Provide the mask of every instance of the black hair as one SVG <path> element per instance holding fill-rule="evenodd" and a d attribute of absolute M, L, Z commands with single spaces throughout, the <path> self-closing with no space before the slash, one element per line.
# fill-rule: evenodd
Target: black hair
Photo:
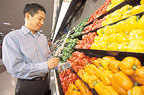
<path fill-rule="evenodd" d="M 25 14 L 28 13 L 32 16 L 33 16 L 38 13 L 39 10 L 44 12 L 46 15 L 46 10 L 45 9 L 42 5 L 35 3 L 29 3 L 31 4 L 26 4 L 23 11 L 24 16 L 25 18 Z"/>

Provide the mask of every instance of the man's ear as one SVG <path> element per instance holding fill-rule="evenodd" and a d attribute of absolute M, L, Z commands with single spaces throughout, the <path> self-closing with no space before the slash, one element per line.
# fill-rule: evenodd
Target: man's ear
<path fill-rule="evenodd" d="M 28 19 L 30 18 L 30 14 L 28 13 L 25 14 L 25 19 L 29 20 Z"/>

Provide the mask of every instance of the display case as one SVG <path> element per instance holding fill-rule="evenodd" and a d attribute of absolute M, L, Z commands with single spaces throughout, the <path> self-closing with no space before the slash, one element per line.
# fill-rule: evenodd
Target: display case
<path fill-rule="evenodd" d="M 66 25 L 64 23 L 62 27 L 74 31 L 70 33 L 70 36 L 65 40 L 64 47 L 59 55 L 61 62 L 68 62 L 71 64 L 71 68 L 69 68 L 63 71 L 59 71 L 55 70 L 56 86 L 60 89 L 56 90 L 62 95 L 75 95 L 71 93 L 77 93 L 77 95 L 82 95 L 83 92 L 87 95 L 131 95 L 132 91 L 135 89 L 135 85 L 141 89 L 138 95 L 143 95 L 144 93 L 143 89 L 144 81 L 143 75 L 144 69 L 144 48 L 143 50 L 144 44 L 144 39 L 142 35 L 144 34 L 143 27 L 144 21 L 143 10 L 144 6 L 141 0 L 117 0 L 117 2 L 112 0 L 87 0 L 79 10 L 74 15 L 70 17 Z M 63 29 L 58 33 L 61 33 L 56 36 L 58 37 L 64 34 Z M 91 10 L 96 10 L 93 14 Z M 112 36 L 110 35 L 115 34 Z"/>

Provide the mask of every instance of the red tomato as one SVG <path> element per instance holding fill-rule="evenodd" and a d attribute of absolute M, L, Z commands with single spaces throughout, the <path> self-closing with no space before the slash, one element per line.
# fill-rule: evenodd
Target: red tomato
<path fill-rule="evenodd" d="M 77 66 L 73 66 L 74 71 L 77 72 L 78 72 L 78 67 Z"/>
<path fill-rule="evenodd" d="M 91 57 L 87 56 L 84 58 L 88 59 Z"/>
<path fill-rule="evenodd" d="M 86 63 L 84 64 L 90 63 L 89 60 L 90 59 L 85 58 L 82 60 Z"/>
<path fill-rule="evenodd" d="M 78 63 L 79 59 L 76 59 L 72 61 L 75 63 Z"/>
<path fill-rule="evenodd" d="M 73 79 L 69 79 L 69 81 L 68 79 L 70 85 L 70 83 L 73 84 L 74 83 Z"/>
<path fill-rule="evenodd" d="M 83 40 L 78 40 L 77 44 L 83 44 Z"/>
<path fill-rule="evenodd" d="M 80 58 L 80 59 L 85 57 L 85 54 L 84 53 L 80 53 L 76 56 Z"/>
<path fill-rule="evenodd" d="M 92 62 L 98 59 L 95 57 L 91 57 L 90 59 L 90 63 L 94 63 Z"/>
<path fill-rule="evenodd" d="M 88 44 L 88 48 L 89 50 L 92 44 Z"/>
<path fill-rule="evenodd" d="M 70 79 L 72 79 L 72 73 L 70 73 L 69 76 Z"/>
<path fill-rule="evenodd" d="M 76 59 L 78 57 L 73 56 L 71 57 L 70 58 L 71 62 L 72 61 Z"/>
<path fill-rule="evenodd" d="M 71 72 L 71 70 L 69 69 L 67 69 L 66 74 L 68 77 Z"/>
<path fill-rule="evenodd" d="M 83 47 L 86 46 L 87 47 L 87 44 L 89 44 L 92 43 L 92 41 L 91 38 L 90 39 L 87 39 L 87 44 L 84 45 Z M 91 37 L 91 36 L 90 36 Z"/>
<path fill-rule="evenodd" d="M 88 37 L 88 35 L 83 35 L 82 38 L 82 40 L 86 40 Z"/>
<path fill-rule="evenodd" d="M 90 37 L 90 38 L 94 38 L 96 36 L 96 32 L 93 32 Z"/>
<path fill-rule="evenodd" d="M 65 76 L 65 75 L 62 71 L 60 74 L 59 72 L 59 77 L 64 78 Z"/>
<path fill-rule="evenodd" d="M 67 76 L 63 78 L 63 82 L 66 83 L 68 79 L 68 76 Z"/>
<path fill-rule="evenodd" d="M 98 28 L 96 24 L 95 26 L 92 27 L 92 30 L 94 30 Z"/>
<path fill-rule="evenodd" d="M 76 51 L 72 53 L 73 56 L 77 55 L 77 52 L 79 51 Z"/>
<path fill-rule="evenodd" d="M 88 45 L 86 43 L 83 47 L 83 49 L 88 49 Z"/>
<path fill-rule="evenodd" d="M 84 67 L 85 66 L 85 62 L 84 64 L 82 60 L 83 60 L 82 58 L 79 62 L 79 66 Z"/>
<path fill-rule="evenodd" d="M 77 75 L 73 73 L 72 76 L 72 78 L 74 81 L 77 80 Z"/>
<path fill-rule="evenodd" d="M 88 30 L 89 28 L 87 25 L 84 29 L 84 30 Z"/>

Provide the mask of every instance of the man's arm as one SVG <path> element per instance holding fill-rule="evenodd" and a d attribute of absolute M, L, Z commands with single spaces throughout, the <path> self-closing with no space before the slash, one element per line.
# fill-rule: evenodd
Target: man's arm
<path fill-rule="evenodd" d="M 3 62 L 6 67 L 8 72 L 12 74 L 14 76 L 18 78 L 25 79 L 31 79 L 35 77 L 41 76 L 45 73 L 48 72 L 48 65 L 54 62 L 52 61 L 37 63 L 30 63 L 25 61 L 21 53 L 20 52 L 18 45 L 15 39 L 12 37 L 8 35 L 8 36 L 5 37 L 3 43 L 2 49 L 3 55 Z M 51 67 L 52 69 L 52 66 Z"/>

